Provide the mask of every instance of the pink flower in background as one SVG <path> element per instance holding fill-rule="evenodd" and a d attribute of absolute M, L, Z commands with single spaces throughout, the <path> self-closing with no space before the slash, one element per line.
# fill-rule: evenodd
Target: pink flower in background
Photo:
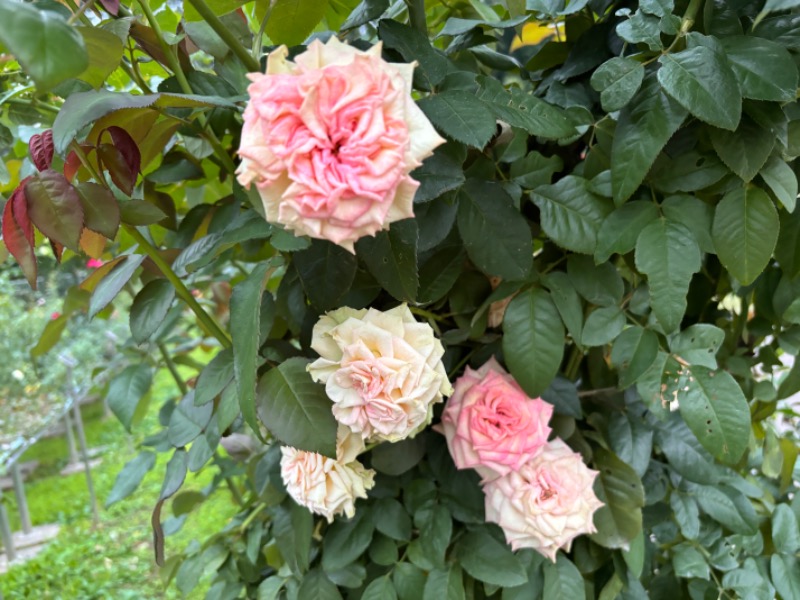
<path fill-rule="evenodd" d="M 302 234 L 331 241 L 352 251 L 355 240 L 387 228 L 389 223 L 413 216 L 413 197 L 419 184 L 408 175 L 443 141 L 410 96 L 413 64 L 390 64 L 382 59 L 380 43 L 365 52 L 346 45 L 333 36 L 325 45 L 316 40 L 290 63 L 286 47 L 277 48 L 268 57 L 266 74 L 250 74 L 250 101 L 246 109 L 239 153 L 243 160 L 237 172 L 239 182 L 246 187 L 255 182 L 265 208 L 267 220 Z"/>
<path fill-rule="evenodd" d="M 388 311 L 356 310 L 345 307 L 328 313 L 320 318 L 313 330 L 311 347 L 320 354 L 320 358 L 308 366 L 312 379 L 326 383 L 326 393 L 333 402 L 332 411 L 337 421 L 370 440 L 395 442 L 413 436 L 430 423 L 434 405 L 453 391 L 441 361 L 444 350 L 429 324 L 417 322 L 405 304 Z"/>
<path fill-rule="evenodd" d="M 559 547 L 569 551 L 573 539 L 579 535 L 596 532 L 593 522 L 593 513 L 604 504 L 594 495 L 593 484 L 598 472 L 590 469 L 584 464 L 580 455 L 574 452 L 559 438 L 543 446 L 533 459 L 519 469 L 486 483 L 484 487 L 486 516 L 487 521 L 497 523 L 503 530 L 507 541 L 514 550 L 527 547 L 532 548 L 554 562 Z"/>
<path fill-rule="evenodd" d="M 492 357 L 477 371 L 467 368 L 463 376 L 456 380 L 454 392 L 448 401 L 437 429 L 446 436 L 449 450 L 458 469 L 474 468 L 487 481 L 520 468 L 524 463 L 528 462 L 546 441 L 551 431 L 548 423 L 552 415 L 553 407 L 539 398 L 530 399 L 516 382 Z"/>
<path fill-rule="evenodd" d="M 51 313 L 51 317 L 50 315 L 51 320 L 56 320 L 61 317 L 61 313 L 56 311 L 56 312 Z"/>
<path fill-rule="evenodd" d="M 336 515 L 341 514 L 351 517 L 355 514 L 355 499 L 367 497 L 367 491 L 373 487 L 375 471 L 365 468 L 356 458 L 364 448 L 363 438 L 349 431 L 346 427 L 340 426 L 337 435 L 337 456 L 336 460 L 317 453 L 304 451 L 286 446 L 281 446 L 281 475 L 288 492 L 296 502 L 313 512 L 325 516 L 330 523 Z"/>
<path fill-rule="evenodd" d="M 87 262 L 86 264 L 87 268 L 93 269 L 97 268 L 102 267 L 104 263 L 102 260 L 94 258 L 90 258 Z"/>

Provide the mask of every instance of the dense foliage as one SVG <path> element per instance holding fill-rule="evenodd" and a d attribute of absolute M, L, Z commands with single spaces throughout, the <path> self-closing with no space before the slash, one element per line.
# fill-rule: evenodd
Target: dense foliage
<path fill-rule="evenodd" d="M 107 387 L 110 407 L 129 430 L 155 410 L 161 426 L 120 474 L 109 503 L 133 493 L 160 453 L 171 453 L 154 513 L 156 559 L 182 592 L 191 590 L 204 570 L 216 573 L 208 598 L 549 598 L 800 597 L 800 546 L 796 414 L 789 399 L 800 391 L 800 303 L 796 159 L 800 154 L 797 54 L 800 50 L 800 3 L 793 0 L 526 0 L 328 0 L 133 2 L 106 0 L 77 6 L 0 0 L 5 55 L 0 136 L 7 153 L 3 241 L 32 285 L 43 235 L 65 262 L 74 252 L 105 260 L 65 301 L 64 315 L 102 315 L 124 289 L 136 295 L 130 308 L 131 350 L 137 357 Z M 554 407 L 551 429 L 599 473 L 593 490 L 604 504 L 593 516 L 597 532 L 578 539 L 552 563 L 529 548 L 512 552 L 499 528 L 486 522 L 478 474 L 456 470 L 442 435 L 429 429 L 410 439 L 373 446 L 360 459 L 378 475 L 352 519 L 320 520 L 286 496 L 277 441 L 332 455 L 336 426 L 323 385 L 313 383 L 304 365 L 315 358 L 311 331 L 323 313 L 343 307 L 389 310 L 403 302 L 444 344 L 443 363 L 450 381 L 496 356 L 530 397 L 540 396 Z M 256 184 L 245 190 L 235 179 L 249 72 L 264 71 L 264 55 L 284 43 L 295 58 L 313 38 L 333 36 L 364 50 L 379 42 L 388 62 L 418 62 L 413 79 L 415 103 L 446 141 L 410 175 L 421 184 L 414 197 L 413 216 L 355 242 L 355 254 L 326 240 L 302 237 L 266 220 Z M 225 484 L 242 501 L 239 515 L 185 555 L 163 554 L 163 506 L 183 516 Z M 184 395 L 178 402 L 148 395 L 154 367 L 168 367 Z M 200 493 L 179 491 L 188 471 L 214 470 L 214 482 Z M 199 344 L 219 352 L 205 365 L 188 354 Z M 192 367 L 198 376 L 184 381 L 175 364 Z"/>

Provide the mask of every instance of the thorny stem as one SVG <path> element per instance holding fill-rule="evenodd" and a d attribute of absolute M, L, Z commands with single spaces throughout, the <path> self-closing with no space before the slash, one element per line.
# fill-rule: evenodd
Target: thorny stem
<path fill-rule="evenodd" d="M 73 24 L 76 20 L 82 17 L 87 10 L 93 6 L 95 0 L 88 0 L 83 3 L 77 11 L 71 15 L 67 22 L 69 25 Z"/>
<path fill-rule="evenodd" d="M 260 62 L 254 58 L 240 42 L 236 38 L 233 34 L 222 22 L 204 0 L 188 0 L 192 6 L 205 21 L 242 62 L 249 71 L 254 72 L 260 72 Z"/>
<path fill-rule="evenodd" d="M 185 396 L 188 392 L 188 386 L 178 372 L 174 362 L 168 352 L 165 346 L 162 342 L 158 342 L 158 347 L 166 366 L 173 378 L 182 395 Z"/>

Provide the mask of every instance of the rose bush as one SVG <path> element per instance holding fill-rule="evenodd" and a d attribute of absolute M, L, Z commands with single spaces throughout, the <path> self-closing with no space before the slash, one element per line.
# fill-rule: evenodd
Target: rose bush
<path fill-rule="evenodd" d="M 47 323 L 38 351 L 53 347 L 68 319 L 128 311 L 131 337 L 123 350 L 138 359 L 110 379 L 108 405 L 128 430 L 154 427 L 117 481 L 112 500 L 134 492 L 149 469 L 162 470 L 164 487 L 153 503 L 154 550 L 164 578 L 185 595 L 207 583 L 209 598 L 445 598 L 793 598 L 800 587 L 796 395 L 800 390 L 800 281 L 797 159 L 800 154 L 800 113 L 797 106 L 800 5 L 792 1 L 641 0 L 487 1 L 279 0 L 268 2 L 105 0 L 80 6 L 0 0 L 0 72 L 1 190 L 5 198 L 3 269 L 34 284 L 46 252 L 65 262 L 103 261 L 64 293 L 60 318 Z M 230 496 L 238 515 L 211 537 L 185 548 L 173 548 L 169 535 L 212 493 Z M 205 468 L 215 475 L 201 493 L 180 491 L 184 479 Z M 174 397 L 149 394 L 155 372 L 174 379 Z M 336 446 L 341 426 L 355 446 Z"/>

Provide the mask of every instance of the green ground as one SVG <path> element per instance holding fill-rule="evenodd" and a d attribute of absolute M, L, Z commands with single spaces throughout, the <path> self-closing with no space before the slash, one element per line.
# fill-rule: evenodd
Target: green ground
<path fill-rule="evenodd" d="M 65 465 L 68 454 L 66 438 L 62 437 L 43 439 L 27 452 L 22 461 L 37 460 L 42 464 L 28 480 L 26 491 L 33 524 L 59 523 L 62 528 L 57 538 L 33 560 L 13 567 L 7 574 L 0 576 L 0 586 L 7 600 L 50 598 L 67 600 L 180 598 L 173 584 L 166 591 L 153 558 L 150 518 L 160 490 L 167 454 L 160 454 L 158 463 L 133 495 L 107 509 L 102 507 L 122 466 L 136 454 L 135 445 L 150 428 L 145 422 L 131 437 L 114 417 L 104 418 L 101 402 L 82 407 L 89 447 L 106 446 L 102 463 L 92 471 L 101 505 L 101 526 L 93 531 L 86 481 L 83 472 L 66 477 L 59 476 L 58 472 Z M 166 538 L 166 557 L 181 551 L 193 540 L 203 540 L 225 525 L 235 510 L 228 492 L 220 491 L 191 513 L 180 531 Z M 174 393 L 174 386 L 166 372 L 160 372 L 154 384 L 153 397 L 162 400 Z M 196 475 L 189 473 L 182 490 L 200 490 L 213 478 L 213 469 L 209 468 Z M 12 529 L 19 530 L 19 521 L 12 493 L 4 496 L 12 521 Z M 202 598 L 208 585 L 202 582 L 189 597 Z M 170 516 L 169 506 L 165 506 L 161 519 Z"/>

